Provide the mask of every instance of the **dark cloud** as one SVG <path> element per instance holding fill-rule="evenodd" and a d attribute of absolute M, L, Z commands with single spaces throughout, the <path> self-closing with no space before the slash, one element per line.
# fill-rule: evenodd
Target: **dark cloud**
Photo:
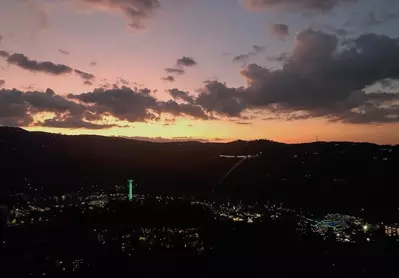
<path fill-rule="evenodd" d="M 99 86 L 100 88 L 104 89 L 108 89 L 112 88 L 112 85 L 106 80 L 102 80 L 103 83 Z"/>
<path fill-rule="evenodd" d="M 318 69 L 319 67 L 324 66 L 330 61 L 332 60 L 338 45 L 338 39 L 336 36 L 324 33 L 319 31 L 315 31 L 311 29 L 306 30 L 301 32 L 297 35 L 292 56 L 293 63 L 290 65 L 300 66 L 303 70 L 308 71 L 308 70 L 313 71 Z"/>
<path fill-rule="evenodd" d="M 195 58 L 184 56 L 182 58 L 178 59 L 176 64 L 178 65 L 176 66 L 185 67 L 189 67 L 197 65 L 197 62 L 193 59 Z"/>
<path fill-rule="evenodd" d="M 391 123 L 389 122 L 395 123 L 399 122 L 399 107 L 395 106 L 389 107 L 378 107 L 380 106 L 375 104 L 369 103 L 365 103 L 354 111 L 346 111 L 332 118 L 333 121 L 339 121 L 347 123 L 357 124 L 368 123 Z M 397 98 L 399 101 L 399 94 Z"/>
<path fill-rule="evenodd" d="M 29 104 L 31 112 L 46 112 L 65 113 L 73 115 L 82 115 L 86 108 L 84 106 L 68 100 L 61 96 L 55 94 L 54 90 L 48 89 L 44 92 L 34 91 L 30 92 L 30 91 L 23 93 L 23 100 Z"/>
<path fill-rule="evenodd" d="M 242 62 L 245 67 L 247 63 L 251 56 L 250 54 L 241 54 L 239 55 L 238 55 L 234 57 L 233 57 L 232 61 L 235 62 Z"/>
<path fill-rule="evenodd" d="M 4 58 L 8 58 L 9 57 L 9 53 L 3 50 L 0 50 L 0 57 Z"/>
<path fill-rule="evenodd" d="M 74 3 L 84 4 L 85 7 L 89 6 L 95 9 L 104 10 L 106 9 L 120 12 L 121 11 L 128 21 L 128 25 L 133 29 L 140 29 L 145 28 L 145 24 L 148 18 L 152 17 L 155 11 L 160 8 L 160 2 L 157 0 L 75 0 Z"/>
<path fill-rule="evenodd" d="M 265 68 L 255 64 L 251 64 L 240 73 L 247 79 L 248 86 L 244 88 L 231 88 L 217 81 L 209 82 L 194 101 L 208 112 L 231 117 L 240 117 L 242 112 L 246 109 L 260 109 L 272 113 L 275 119 L 295 120 L 317 117 L 323 117 L 333 121 L 360 123 L 399 122 L 398 112 L 399 93 L 377 92 L 369 93 L 367 88 L 374 84 L 383 82 L 389 84 L 399 79 L 399 40 L 382 35 L 366 34 L 352 40 L 344 45 L 340 44 L 338 38 L 334 35 L 308 29 L 299 33 L 296 38 L 292 54 L 284 54 L 284 61 L 282 68 L 273 70 Z"/>
<path fill-rule="evenodd" d="M 204 108 L 208 112 L 215 112 L 222 115 L 232 117 L 237 117 L 241 116 L 241 112 L 246 108 L 245 103 L 243 103 L 242 94 L 242 89 L 229 88 L 224 84 L 217 81 L 209 81 L 201 91 L 197 98 L 194 102 Z"/>
<path fill-rule="evenodd" d="M 172 82 L 173 82 L 177 79 L 176 78 L 175 76 L 179 75 L 183 75 L 185 72 L 184 67 L 191 67 L 197 65 L 197 63 L 193 58 L 184 56 L 182 58 L 178 59 L 177 59 L 175 67 L 165 68 L 165 71 L 168 75 L 165 77 L 160 78 L 165 81 Z"/>
<path fill-rule="evenodd" d="M 388 122 L 392 118 L 389 113 L 395 112 L 381 107 L 384 102 L 399 98 L 398 94 L 377 94 L 367 95 L 363 90 L 369 86 L 385 79 L 390 78 L 395 79 L 399 78 L 399 47 L 397 39 L 392 39 L 386 36 L 371 34 L 362 35 L 352 41 L 352 45 L 343 49 L 339 48 L 338 41 L 335 36 L 308 29 L 298 34 L 292 56 L 287 60 L 282 69 L 271 71 L 254 64 L 242 71 L 242 75 L 247 78 L 248 82 L 247 94 L 242 96 L 246 104 L 250 106 L 273 108 L 280 111 L 306 111 L 310 117 L 327 117 L 331 119 L 346 117 L 350 116 L 363 106 L 372 103 L 372 107 L 380 107 L 379 113 L 385 110 Z M 360 114 L 376 112 L 370 108 L 365 110 Z M 361 118 L 372 123 L 371 118 L 363 116 Z M 381 122 L 381 116 L 374 121 Z"/>
<path fill-rule="evenodd" d="M 23 93 L 17 90 L 10 90 L 0 89 L 0 125 L 11 126 L 23 126 L 28 125 L 33 122 L 33 118 L 31 116 L 28 112 L 29 106 L 25 101 L 23 97 Z"/>
<path fill-rule="evenodd" d="M 244 68 L 246 66 L 248 61 L 252 56 L 256 56 L 256 55 L 265 51 L 266 47 L 262 46 L 254 45 L 253 48 L 253 50 L 245 54 L 241 54 L 234 57 L 233 57 L 232 61 L 235 62 L 241 62 Z"/>
<path fill-rule="evenodd" d="M 117 82 L 117 84 L 120 84 L 124 86 L 128 86 L 130 84 L 129 81 L 126 80 L 122 78 L 119 78 Z"/>
<path fill-rule="evenodd" d="M 272 24 L 270 25 L 269 26 L 269 31 L 271 34 L 272 35 L 280 39 L 284 39 L 287 36 L 289 36 L 289 26 L 285 24 Z"/>
<path fill-rule="evenodd" d="M 95 61 L 91 61 L 89 65 L 92 67 L 93 67 L 97 66 L 97 62 Z"/>
<path fill-rule="evenodd" d="M 179 104 L 174 101 L 157 101 L 155 97 L 150 94 L 152 92 L 148 89 L 133 89 L 125 87 L 107 90 L 101 89 L 95 89 L 93 92 L 85 93 L 78 95 L 68 95 L 69 98 L 79 100 L 83 103 L 90 105 L 90 109 L 98 114 L 109 114 L 121 120 L 124 120 L 132 122 L 141 122 L 151 120 L 158 118 L 154 113 L 168 113 L 177 116 L 184 115 L 191 116 L 195 118 L 208 119 L 208 117 L 204 112 L 200 106 L 191 104 Z"/>
<path fill-rule="evenodd" d="M 25 90 L 30 91 L 36 90 L 35 89 L 35 84 L 30 85 L 21 87 L 22 88 Z"/>
<path fill-rule="evenodd" d="M 118 125 L 110 124 L 98 124 L 86 121 L 78 117 L 74 117 L 70 116 L 65 117 L 59 116 L 61 117 L 56 117 L 51 119 L 47 119 L 43 121 L 36 124 L 38 126 L 57 128 L 78 129 L 93 129 L 91 130 L 108 129 L 114 127 L 118 127 Z"/>
<path fill-rule="evenodd" d="M 337 35 L 342 36 L 346 36 L 350 34 L 351 33 L 347 30 L 340 28 L 330 28 L 330 31 L 335 32 Z"/>
<path fill-rule="evenodd" d="M 170 75 L 168 76 L 160 78 L 165 81 L 172 82 L 176 81 L 175 80 L 175 77 L 174 77 Z"/>
<path fill-rule="evenodd" d="M 344 37 L 349 35 L 353 32 L 346 29 L 336 27 L 329 24 L 321 23 L 313 23 L 315 24 L 311 24 L 310 28 L 317 30 L 324 31 L 329 33 L 333 33 L 340 36 Z"/>
<path fill-rule="evenodd" d="M 152 108 L 159 113 L 167 113 L 176 116 L 183 116 L 181 115 L 190 116 L 199 119 L 205 119 L 203 120 L 209 119 L 208 115 L 206 115 L 202 108 L 198 105 L 188 104 L 187 103 L 179 104 L 172 100 L 168 100 L 170 101 L 162 102 L 158 102 L 156 106 L 157 107 Z"/>
<path fill-rule="evenodd" d="M 10 55 L 6 55 L 9 53 L 3 52 L 1 56 L 5 58 L 7 56 L 7 63 L 15 65 L 27 70 L 35 72 L 42 72 L 55 75 L 60 75 L 67 74 L 72 72 L 72 68 L 62 64 L 55 64 L 52 62 L 44 61 L 46 62 L 41 62 L 34 60 L 30 59 L 23 54 L 17 53 Z"/>
<path fill-rule="evenodd" d="M 165 72 L 169 74 L 174 74 L 181 75 L 185 73 L 184 69 L 178 68 L 165 68 Z"/>
<path fill-rule="evenodd" d="M 3 39 L 3 37 L 0 33 L 0 43 Z"/>
<path fill-rule="evenodd" d="M 241 125 L 252 125 L 252 123 L 248 122 L 244 122 L 239 121 L 235 122 L 236 124 Z"/>
<path fill-rule="evenodd" d="M 66 65 L 60 64 L 56 64 L 49 61 L 41 62 L 34 60 L 30 59 L 25 55 L 20 53 L 10 54 L 5 51 L 0 51 L 0 57 L 6 58 L 7 62 L 11 64 L 15 65 L 23 69 L 28 70 L 34 72 L 41 72 L 45 73 L 59 76 L 60 75 L 69 74 L 75 72 L 78 76 L 84 80 L 86 85 L 90 82 L 85 81 L 91 81 L 95 79 L 95 75 L 77 69 L 73 69 Z"/>
<path fill-rule="evenodd" d="M 62 53 L 60 54 L 69 55 L 70 53 L 70 52 L 66 50 L 60 49 L 58 49 L 58 52 Z"/>
<path fill-rule="evenodd" d="M 11 90 L 4 89 L 0 90 L 0 125 L 21 126 L 40 126 L 66 128 L 102 129 L 120 126 L 116 125 L 103 123 L 104 119 L 108 116 L 112 116 L 120 120 L 125 120 L 131 122 L 141 122 L 159 119 L 161 114 L 166 113 L 175 116 L 188 116 L 200 119 L 209 119 L 203 109 L 198 105 L 185 103 L 180 105 L 174 101 L 159 101 L 153 96 L 152 91 L 147 88 L 133 89 L 126 87 L 115 87 L 109 90 L 101 89 L 96 89 L 91 92 L 74 95 L 68 95 L 67 98 L 56 94 L 53 90 L 48 89 L 44 92 L 34 91 L 23 92 L 15 89 Z M 54 114 L 52 118 L 37 122 L 34 121 L 34 115 L 44 112 L 50 112 Z"/>
<path fill-rule="evenodd" d="M 182 91 L 176 88 L 168 90 L 169 94 L 171 95 L 174 100 L 181 100 L 188 103 L 193 103 L 194 101 L 194 99 L 188 92 Z"/>
<path fill-rule="evenodd" d="M 262 52 L 266 50 L 266 48 L 267 47 L 263 46 L 254 45 L 253 48 L 256 53 L 258 53 Z"/>
<path fill-rule="evenodd" d="M 139 89 L 135 89 L 138 90 L 139 93 L 146 95 L 150 95 L 152 92 L 155 93 L 158 91 L 156 90 L 151 91 L 149 88 L 143 88 Z"/>
<path fill-rule="evenodd" d="M 117 87 L 108 90 L 100 89 L 96 89 L 91 92 L 78 95 L 68 95 L 68 98 L 72 99 L 76 99 L 86 104 L 91 105 L 92 110 L 100 114 L 106 113 L 112 115 L 120 120 L 124 120 L 132 122 L 142 122 L 155 119 L 155 115 L 147 110 L 155 106 L 156 108 L 157 100 L 146 91 L 133 90 L 130 88 L 122 86 L 121 88 Z"/>
<path fill-rule="evenodd" d="M 261 10 L 273 8 L 294 9 L 299 9 L 305 11 L 317 12 L 322 11 L 326 12 L 331 10 L 337 6 L 341 4 L 355 3 L 360 0 L 243 0 L 244 5 L 251 10 Z"/>
<path fill-rule="evenodd" d="M 91 80 L 95 79 L 95 76 L 92 74 L 85 72 L 75 69 L 74 72 L 79 75 L 82 79 L 87 80 Z"/>
<path fill-rule="evenodd" d="M 83 115 L 86 108 L 84 106 L 68 100 L 58 95 L 57 96 L 53 90 L 48 89 L 44 92 L 34 91 L 23 92 L 15 89 L 11 90 L 2 89 L 0 92 L 0 125 L 21 126 L 26 126 L 33 123 L 33 115 L 42 112 L 52 112 L 58 115 L 68 115 L 76 117 L 79 117 Z"/>
<path fill-rule="evenodd" d="M 84 85 L 88 85 L 89 86 L 93 85 L 93 83 L 91 81 L 87 80 L 85 80 L 84 83 Z"/>
<path fill-rule="evenodd" d="M 130 21 L 129 26 L 134 29 L 140 29 L 144 28 L 144 26 L 143 21 L 147 19 L 148 17 L 152 16 L 154 10 L 159 8 L 160 4 L 158 0 L 135 0 L 125 1 L 121 0 L 118 2 L 130 2 L 130 4 L 131 5 L 122 7 L 122 9 L 127 17 L 128 17 Z"/>
<path fill-rule="evenodd" d="M 5 85 L 6 81 L 1 79 L 0 80 L 0 87 L 3 87 Z"/>

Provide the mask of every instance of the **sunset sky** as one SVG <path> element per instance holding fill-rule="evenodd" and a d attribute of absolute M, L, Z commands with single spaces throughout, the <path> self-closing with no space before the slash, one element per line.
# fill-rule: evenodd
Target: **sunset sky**
<path fill-rule="evenodd" d="M 211 140 L 268 139 L 284 142 L 304 142 L 318 140 L 370 141 L 378 143 L 399 144 L 399 0 L 0 0 L 0 125 L 22 127 L 27 129 L 69 134 L 92 134 L 134 137 L 186 138 Z"/>

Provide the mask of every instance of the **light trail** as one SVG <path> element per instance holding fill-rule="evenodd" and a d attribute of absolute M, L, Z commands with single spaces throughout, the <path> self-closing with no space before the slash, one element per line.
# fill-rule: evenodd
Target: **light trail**
<path fill-rule="evenodd" d="M 244 157 L 235 164 L 233 166 L 225 175 L 219 183 L 220 184 L 222 184 L 225 179 L 237 168 L 248 158 L 246 157 Z"/>
<path fill-rule="evenodd" d="M 240 160 L 231 167 L 223 177 L 219 183 L 219 185 L 223 183 L 225 179 L 226 179 L 242 164 L 247 160 L 250 159 L 259 157 L 262 153 L 261 151 L 259 154 L 251 155 L 239 155 L 235 156 L 231 155 L 220 155 L 221 158 L 235 159 L 239 158 Z M 216 189 L 215 187 L 212 191 L 212 193 L 214 193 Z"/>

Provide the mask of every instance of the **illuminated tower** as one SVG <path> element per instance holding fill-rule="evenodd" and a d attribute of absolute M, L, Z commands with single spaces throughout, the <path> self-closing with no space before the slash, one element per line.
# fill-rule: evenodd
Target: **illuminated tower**
<path fill-rule="evenodd" d="M 128 184 L 129 190 L 128 197 L 129 201 L 132 201 L 133 199 L 133 180 L 128 180 Z"/>

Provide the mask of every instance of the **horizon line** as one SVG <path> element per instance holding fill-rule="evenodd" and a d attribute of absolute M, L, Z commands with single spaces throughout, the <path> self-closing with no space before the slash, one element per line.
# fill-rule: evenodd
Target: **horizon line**
<path fill-rule="evenodd" d="M 322 143 L 348 143 L 365 144 L 369 144 L 381 146 L 399 146 L 399 144 L 381 144 L 365 141 L 350 141 L 346 140 L 338 141 L 336 140 L 332 141 L 318 140 L 314 141 L 294 142 L 282 142 L 269 139 L 261 138 L 257 138 L 249 140 L 225 138 L 208 138 L 186 137 L 163 137 L 159 136 L 155 137 L 137 136 L 119 136 L 91 134 L 66 134 L 61 132 L 39 131 L 30 131 L 23 127 L 9 126 L 0 126 L 0 129 L 5 128 L 19 129 L 26 132 L 35 133 L 44 133 L 57 135 L 70 136 L 90 136 L 112 138 L 117 138 L 129 140 L 133 140 L 145 142 L 156 143 L 214 143 L 225 144 L 232 143 L 240 141 L 243 142 L 268 141 L 272 143 L 291 145 L 303 144 Z"/>

